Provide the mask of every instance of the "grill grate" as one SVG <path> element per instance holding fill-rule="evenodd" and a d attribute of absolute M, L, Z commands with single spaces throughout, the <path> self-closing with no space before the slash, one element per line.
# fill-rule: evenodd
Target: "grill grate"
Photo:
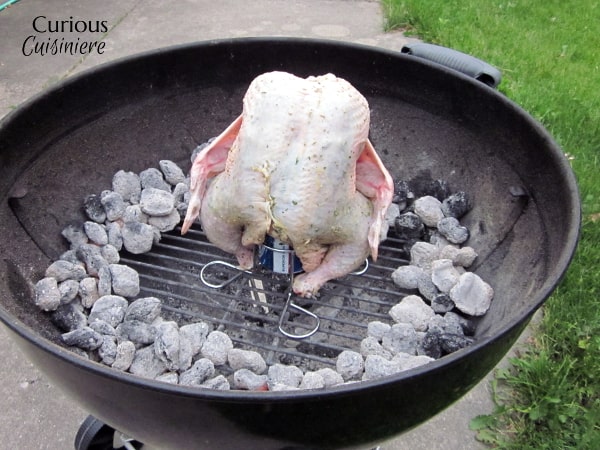
<path fill-rule="evenodd" d="M 387 311 L 407 293 L 398 289 L 391 280 L 391 272 L 400 265 L 408 264 L 403 241 L 392 236 L 380 245 L 377 264 L 370 262 L 367 272 L 361 275 L 351 275 L 328 282 L 321 290 L 317 299 L 294 298 L 295 303 L 317 315 L 320 320 L 319 332 L 304 340 L 291 340 L 278 331 L 279 319 L 287 298 L 286 290 L 289 284 L 287 276 L 276 274 L 263 268 L 255 268 L 251 274 L 244 273 L 227 286 L 217 289 L 204 285 L 200 279 L 200 271 L 209 261 L 220 260 L 235 264 L 235 259 L 212 245 L 198 226 L 194 226 L 185 236 L 181 236 L 179 228 L 163 235 L 160 243 L 154 245 L 150 252 L 140 255 L 122 252 L 121 261 L 139 272 L 141 287 L 140 296 L 155 296 L 162 300 L 163 317 L 167 320 L 174 320 L 180 325 L 201 321 L 212 324 L 215 329 L 226 332 L 237 347 L 260 352 L 268 364 L 294 364 L 306 370 L 335 366 L 335 357 L 345 349 L 359 350 L 361 341 L 367 334 L 367 323 L 377 320 L 391 322 Z M 300 335 L 315 327 L 309 317 L 289 310 L 285 327 Z M 239 274 L 236 270 L 220 266 L 210 272 L 211 282 L 218 283 Z"/>

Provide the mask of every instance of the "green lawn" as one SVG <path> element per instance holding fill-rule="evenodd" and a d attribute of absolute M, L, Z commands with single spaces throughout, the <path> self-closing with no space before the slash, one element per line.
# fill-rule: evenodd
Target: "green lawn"
<path fill-rule="evenodd" d="M 478 57 L 499 68 L 504 74 L 499 90 L 541 121 L 569 156 L 578 179 L 583 205 L 583 225 L 580 245 L 566 277 L 544 308 L 544 319 L 529 351 L 513 361 L 513 367 L 496 375 L 498 410 L 472 421 L 482 440 L 498 448 L 523 449 L 600 449 L 600 94 L 600 1 L 586 0 L 382 0 L 386 13 L 388 29 L 400 28 L 426 41 L 450 47 Z"/>

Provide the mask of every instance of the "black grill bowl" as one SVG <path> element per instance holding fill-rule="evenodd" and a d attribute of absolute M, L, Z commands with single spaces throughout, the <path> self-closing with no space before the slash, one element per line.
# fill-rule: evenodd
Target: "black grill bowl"
<path fill-rule="evenodd" d="M 405 55 L 361 46 L 301 39 L 243 39 L 201 43 L 159 50 L 104 65 L 71 78 L 21 106 L 2 121 L 0 128 L 0 222 L 1 226 L 0 317 L 25 353 L 59 386 L 99 419 L 147 444 L 163 448 L 368 448 L 422 423 L 462 396 L 488 373 L 507 352 L 535 312 L 556 287 L 567 268 L 577 244 L 580 222 L 580 205 L 574 176 L 564 155 L 546 131 L 523 110 L 496 91 L 455 71 Z M 469 244 L 479 253 L 475 271 L 496 290 L 491 309 L 478 324 L 474 345 L 416 369 L 387 378 L 317 391 L 252 393 L 212 391 L 166 384 L 122 373 L 87 360 L 60 346 L 59 332 L 33 304 L 32 288 L 50 262 L 67 248 L 59 233 L 71 220 L 83 220 L 82 197 L 109 188 L 112 174 L 121 169 L 139 172 L 167 158 L 189 168 L 189 154 L 196 145 L 221 132 L 241 111 L 241 98 L 252 78 L 269 70 L 285 70 L 304 77 L 331 72 L 350 81 L 368 98 L 372 111 L 371 139 L 394 178 L 406 179 L 417 177 L 447 180 L 453 189 L 471 193 L 475 207 L 464 219 L 472 234 Z"/>

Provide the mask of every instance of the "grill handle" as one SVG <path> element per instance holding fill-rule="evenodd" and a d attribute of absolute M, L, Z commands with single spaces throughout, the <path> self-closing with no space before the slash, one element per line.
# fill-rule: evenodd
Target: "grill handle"
<path fill-rule="evenodd" d="M 493 66 L 479 59 L 472 56 L 453 49 L 432 44 L 418 42 L 404 45 L 400 52 L 419 57 L 458 71 L 471 77 L 493 88 L 497 87 L 501 80 L 501 72 Z"/>

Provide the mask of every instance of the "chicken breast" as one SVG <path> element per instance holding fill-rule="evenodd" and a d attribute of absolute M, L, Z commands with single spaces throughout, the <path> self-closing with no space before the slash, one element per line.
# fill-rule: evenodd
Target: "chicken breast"
<path fill-rule="evenodd" d="M 244 97 L 242 114 L 220 135 L 196 157 L 191 170 L 191 200 L 181 232 L 186 232 L 198 215 L 209 240 L 222 250 L 235 254 L 242 269 L 252 268 L 254 246 L 262 244 L 267 234 L 292 246 L 302 263 L 304 273 L 294 278 L 294 293 L 304 296 L 313 296 L 329 280 L 343 276 L 356 269 L 369 254 L 376 260 L 382 223 L 393 194 L 393 181 L 368 139 L 370 113 L 367 101 L 350 83 L 331 74 L 303 79 L 285 72 L 271 72 L 259 76 L 251 83 Z"/>

